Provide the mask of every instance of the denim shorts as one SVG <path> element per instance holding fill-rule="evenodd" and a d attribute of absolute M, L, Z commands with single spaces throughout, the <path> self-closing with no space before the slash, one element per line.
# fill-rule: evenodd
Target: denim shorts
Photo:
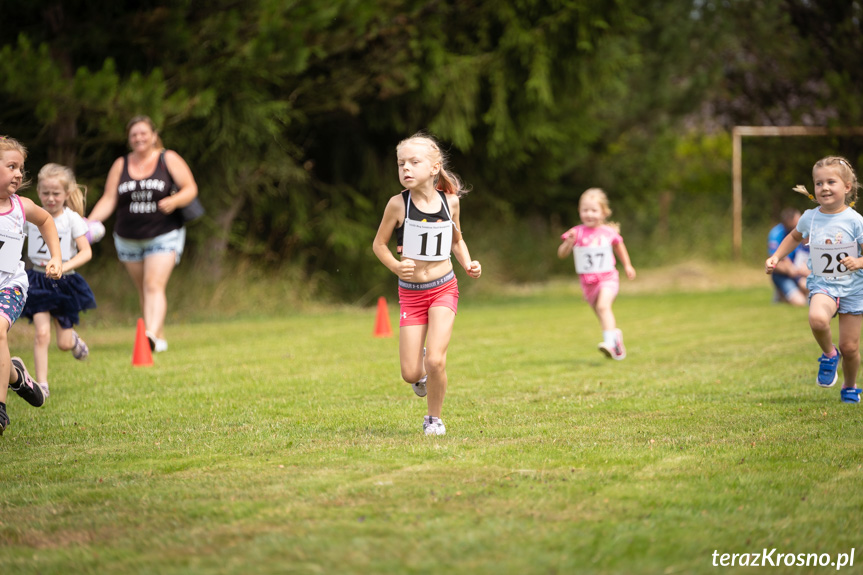
<path fill-rule="evenodd" d="M 863 315 L 863 294 L 858 294 L 836 297 L 828 293 L 825 289 L 816 288 L 810 293 L 809 298 L 810 302 L 813 295 L 818 294 L 826 295 L 832 299 L 837 303 L 837 313 L 842 314 L 859 315 Z"/>
<path fill-rule="evenodd" d="M 146 239 L 127 239 L 114 234 L 115 246 L 120 262 L 134 262 L 141 261 L 148 256 L 156 254 L 173 252 L 175 256 L 175 265 L 180 263 L 185 243 L 186 229 L 183 227 L 152 238 Z"/>

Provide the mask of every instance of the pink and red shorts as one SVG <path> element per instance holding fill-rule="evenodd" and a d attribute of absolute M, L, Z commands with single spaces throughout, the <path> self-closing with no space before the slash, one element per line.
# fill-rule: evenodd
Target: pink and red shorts
<path fill-rule="evenodd" d="M 399 280 L 400 326 L 423 325 L 428 324 L 428 312 L 431 307 L 446 307 L 457 313 L 459 295 L 457 282 L 453 269 L 445 275 L 438 279 L 422 283 L 415 283 Z"/>

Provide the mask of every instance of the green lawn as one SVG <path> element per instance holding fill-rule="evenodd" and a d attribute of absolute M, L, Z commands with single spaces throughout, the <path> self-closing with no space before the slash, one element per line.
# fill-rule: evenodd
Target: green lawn
<path fill-rule="evenodd" d="M 420 429 L 425 406 L 399 378 L 396 338 L 373 338 L 374 308 L 169 327 L 170 352 L 156 356 L 154 367 L 131 367 L 134 323 L 121 328 L 83 327 L 92 357 L 84 364 L 52 349 L 52 394 L 44 408 L 34 410 L 10 392 L 10 426 L 0 441 L 0 572 L 5 573 L 427 573 L 440 574 L 698 573 L 754 571 L 713 567 L 713 553 L 799 553 L 840 555 L 855 547 L 862 523 L 863 406 L 841 404 L 838 388 L 823 390 L 814 385 L 818 353 L 803 310 L 769 304 L 768 287 L 708 293 L 623 293 L 614 308 L 630 354 L 624 362 L 605 360 L 597 351 L 599 325 L 574 288 L 541 290 L 511 296 L 463 296 L 448 359 L 449 391 L 444 408 L 447 436 L 425 438 Z M 14 327 L 16 352 L 32 365 L 28 325 Z M 781 563 L 769 573 L 832 572 L 836 567 L 784 567 Z M 860 556 L 844 572 L 860 572 Z"/>

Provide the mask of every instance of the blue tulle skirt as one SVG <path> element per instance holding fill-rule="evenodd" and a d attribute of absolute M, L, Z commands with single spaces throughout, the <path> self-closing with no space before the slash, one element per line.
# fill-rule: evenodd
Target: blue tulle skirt
<path fill-rule="evenodd" d="M 86 310 L 97 308 L 93 292 L 82 276 L 77 273 L 65 275 L 59 280 L 50 279 L 42 272 L 31 269 L 27 271 L 30 286 L 22 315 L 32 321 L 33 315 L 42 312 L 50 312 L 51 316 L 57 319 L 61 327 L 68 329 L 79 323 L 79 313 Z"/>

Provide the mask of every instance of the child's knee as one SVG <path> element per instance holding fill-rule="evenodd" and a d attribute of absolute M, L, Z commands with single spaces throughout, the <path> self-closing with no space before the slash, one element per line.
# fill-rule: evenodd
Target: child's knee
<path fill-rule="evenodd" d="M 859 340 L 847 342 L 839 342 L 839 350 L 843 357 L 850 358 L 857 356 L 859 356 Z"/>
<path fill-rule="evenodd" d="M 51 336 L 50 330 L 50 326 L 46 328 L 40 327 L 35 329 L 35 341 L 37 345 L 41 347 L 49 345 Z"/>
<path fill-rule="evenodd" d="M 423 374 L 421 368 L 401 366 L 401 375 L 404 381 L 412 384 L 417 382 L 421 379 Z"/>
<path fill-rule="evenodd" d="M 446 360 L 445 355 L 428 354 L 425 360 L 425 364 L 426 370 L 430 373 L 437 373 L 445 371 L 446 365 Z"/>

